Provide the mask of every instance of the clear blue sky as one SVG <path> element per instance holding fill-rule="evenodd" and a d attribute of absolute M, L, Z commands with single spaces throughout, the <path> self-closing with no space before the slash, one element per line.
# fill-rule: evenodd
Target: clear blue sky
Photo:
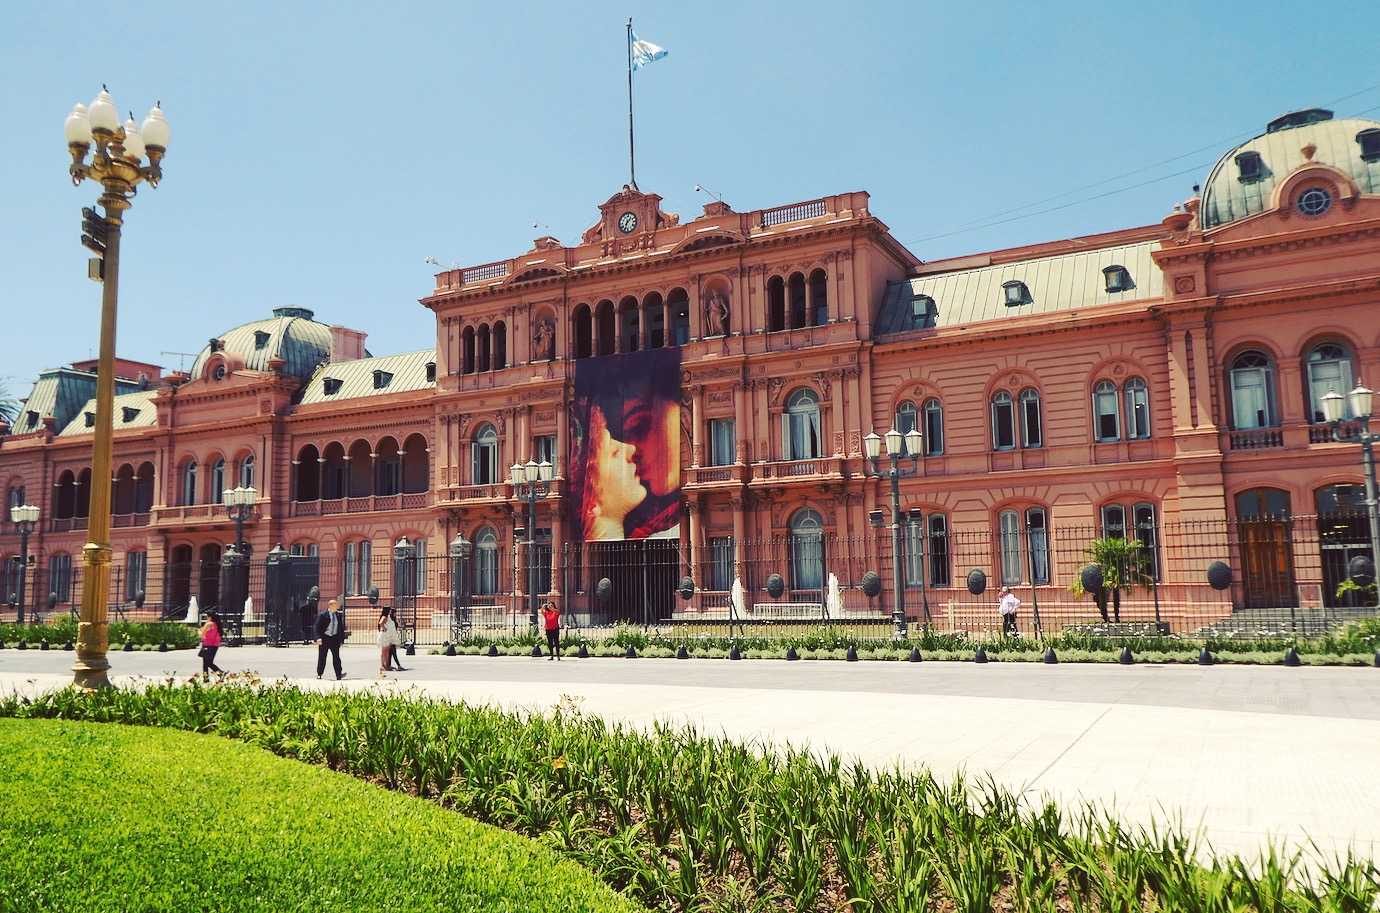
<path fill-rule="evenodd" d="M 0 377 L 22 398 L 37 370 L 89 356 L 97 348 L 99 289 L 85 278 L 86 253 L 78 244 L 80 207 L 95 199 L 94 184 L 76 190 L 68 183 L 61 122 L 74 101 L 89 101 L 103 81 L 138 120 L 160 98 L 174 130 L 161 188 L 142 190 L 128 219 L 121 279 L 120 354 L 177 367 L 164 350 L 194 352 L 210 337 L 287 304 L 311 307 L 322 320 L 364 328 L 376 355 L 432 345 L 431 315 L 416 302 L 432 285 L 427 255 L 468 265 L 514 255 L 546 231 L 572 243 L 627 177 L 624 19 L 671 54 L 637 74 L 639 183 L 686 217 L 700 210 L 699 182 L 744 211 L 856 188 L 871 191 L 874 211 L 924 259 L 1153 222 L 1189 194 L 1215 156 L 1286 110 L 1323 104 L 1380 83 L 1368 2 L 1332 3 L 1316 23 L 1298 3 L 1168 3 L 643 3 L 414 3 L 309 5 L 278 2 L 106 4 L 112 18 L 99 22 L 88 3 L 6 3 L 0 34 L 0 118 L 8 131 L 0 238 L 4 294 Z M 955 234 L 949 232 L 1052 196 L 1024 213 L 1084 200 L 1056 211 Z M 1380 87 L 1336 103 L 1338 116 L 1380 107 Z M 1175 160 L 1077 193 L 1068 192 L 1169 159 Z M 1164 177 L 1153 183 L 1091 201 L 1092 195 Z"/>

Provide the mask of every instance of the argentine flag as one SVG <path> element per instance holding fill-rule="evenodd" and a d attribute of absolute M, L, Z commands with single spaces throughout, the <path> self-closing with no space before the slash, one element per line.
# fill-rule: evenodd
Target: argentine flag
<path fill-rule="evenodd" d="M 637 70 L 644 66 L 667 56 L 668 51 L 650 42 L 638 38 L 635 33 L 631 33 L 632 40 L 631 51 L 631 65 L 633 70 Z"/>

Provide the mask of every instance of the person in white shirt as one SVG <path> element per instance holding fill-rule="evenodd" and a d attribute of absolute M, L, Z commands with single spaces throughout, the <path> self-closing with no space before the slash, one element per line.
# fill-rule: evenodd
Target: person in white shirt
<path fill-rule="evenodd" d="M 999 610 L 1002 621 L 1002 632 L 1004 636 L 1017 634 L 1016 614 L 1021 604 L 1019 598 L 1011 591 L 1010 587 L 1002 587 L 999 596 Z"/>

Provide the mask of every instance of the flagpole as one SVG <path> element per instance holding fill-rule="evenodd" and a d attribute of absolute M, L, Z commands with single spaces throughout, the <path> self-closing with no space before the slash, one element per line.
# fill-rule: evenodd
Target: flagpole
<path fill-rule="evenodd" d="M 637 189 L 635 177 L 635 161 L 633 115 L 632 59 L 632 18 L 630 17 L 627 23 L 627 69 L 628 93 L 629 143 L 630 175 L 630 185 L 633 189 Z"/>

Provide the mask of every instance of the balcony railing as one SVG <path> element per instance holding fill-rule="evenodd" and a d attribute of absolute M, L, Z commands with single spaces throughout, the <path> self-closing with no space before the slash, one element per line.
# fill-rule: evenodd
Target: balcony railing
<path fill-rule="evenodd" d="M 138 513 L 118 514 L 112 515 L 112 526 L 116 528 L 129 528 L 145 526 L 149 525 L 150 514 L 147 512 Z"/>
<path fill-rule="evenodd" d="M 834 457 L 822 457 L 815 459 L 767 462 L 755 464 L 753 481 L 772 480 L 812 479 L 824 476 L 841 476 L 841 459 Z"/>
<path fill-rule="evenodd" d="M 1229 445 L 1231 450 L 1251 450 L 1275 448 L 1282 447 L 1284 443 L 1283 432 L 1278 428 L 1263 428 L 1229 432 Z"/>
<path fill-rule="evenodd" d="M 742 464 L 732 464 L 720 466 L 689 467 L 687 484 L 691 486 L 730 483 L 741 483 L 745 479 L 746 467 Z"/>
<path fill-rule="evenodd" d="M 88 526 L 88 517 L 70 517 L 68 518 L 53 518 L 51 528 L 53 532 L 63 532 L 77 530 L 85 530 Z"/>
<path fill-rule="evenodd" d="M 461 284 L 465 285 L 500 278 L 507 275 L 509 271 L 509 262 L 504 260 L 467 268 L 461 271 Z"/>
<path fill-rule="evenodd" d="M 766 228 L 779 224 L 819 217 L 825 215 L 827 211 L 824 199 L 810 201 L 788 205 L 761 211 L 761 227 Z"/>
<path fill-rule="evenodd" d="M 289 514 L 294 517 L 326 516 L 381 511 L 416 510 L 429 508 L 431 500 L 429 492 L 418 492 L 388 495 L 365 496 L 289 502 Z"/>
<path fill-rule="evenodd" d="M 1309 444 L 1329 443 L 1352 440 L 1363 428 L 1363 423 L 1356 419 L 1342 421 L 1337 428 L 1337 437 L 1333 436 L 1332 426 L 1325 423 L 1309 424 Z"/>

